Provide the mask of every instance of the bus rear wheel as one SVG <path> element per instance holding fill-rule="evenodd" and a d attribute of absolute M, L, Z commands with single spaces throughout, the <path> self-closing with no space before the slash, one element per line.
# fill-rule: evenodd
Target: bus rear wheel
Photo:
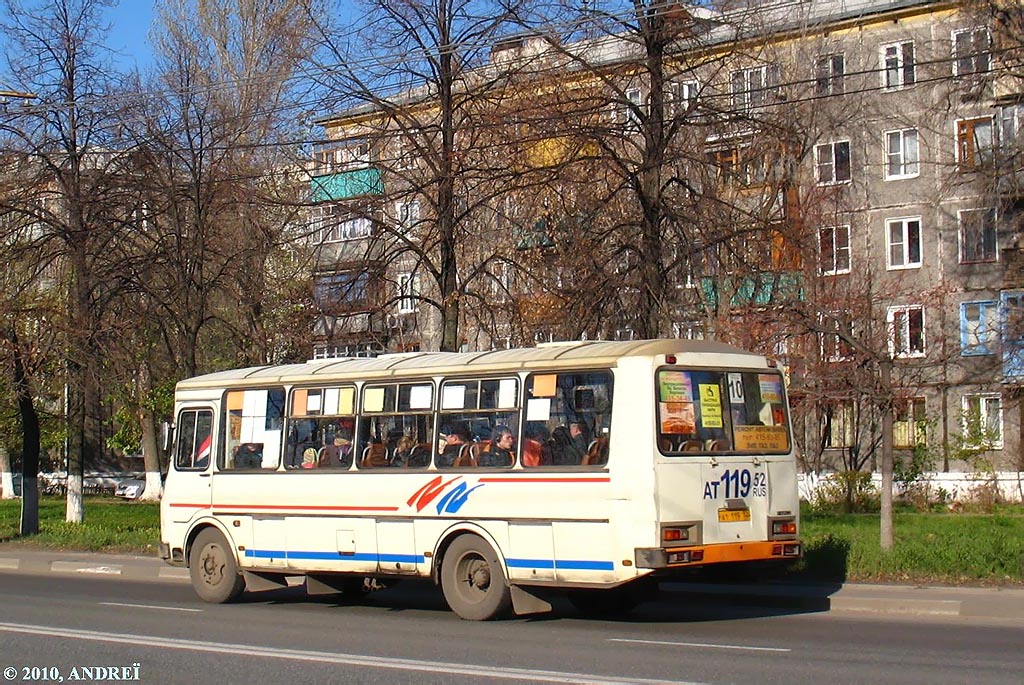
<path fill-rule="evenodd" d="M 511 591 L 506 581 L 497 555 L 485 541 L 474 535 L 463 535 L 455 540 L 444 555 L 440 572 L 441 583 L 444 596 L 451 610 L 463 619 L 480 621 L 493 619 L 507 613 L 511 605 Z"/>
<path fill-rule="evenodd" d="M 244 578 L 239 572 L 234 556 L 223 535 L 215 528 L 207 528 L 199 533 L 192 546 L 189 561 L 190 576 L 194 590 L 202 600 L 212 603 L 222 603 L 229 602 L 237 598 L 245 588 Z"/>

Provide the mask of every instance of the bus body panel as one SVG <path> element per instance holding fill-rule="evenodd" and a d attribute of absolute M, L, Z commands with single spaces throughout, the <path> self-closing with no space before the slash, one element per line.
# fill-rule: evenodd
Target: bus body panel
<path fill-rule="evenodd" d="M 239 429 L 265 445 L 263 468 L 277 464 L 277 470 L 220 470 L 222 463 L 213 458 L 205 471 L 170 469 L 162 505 L 162 549 L 179 550 L 169 561 L 183 561 L 187 538 L 196 527 L 216 521 L 243 569 L 285 574 L 340 573 L 380 576 L 434 575 L 448 541 L 465 532 L 481 536 L 495 550 L 510 584 L 610 589 L 677 563 L 643 563 L 674 546 L 662 539 L 662 528 L 681 523 L 694 524 L 697 538 L 675 545 L 704 547 L 709 561 L 752 560 L 767 553 L 773 517 L 798 515 L 794 454 L 668 454 L 658 442 L 659 369 L 707 371 L 748 370 L 769 375 L 765 359 L 718 345 L 660 341 L 653 343 L 595 343 L 596 362 L 571 345 L 563 351 L 539 349 L 526 354 L 474 353 L 488 359 L 487 373 L 517 377 L 523 395 L 533 368 L 550 373 L 598 368 L 610 370 L 615 380 L 605 465 L 591 466 L 436 469 L 352 468 L 348 470 L 284 470 L 282 440 L 275 441 L 269 422 L 248 421 L 245 407 Z M 360 360 L 366 379 L 331 376 L 331 369 L 351 366 L 347 361 L 225 372 L 183 382 L 177 392 L 176 417 L 184 410 L 202 408 L 214 411 L 213 455 L 220 455 L 225 433 L 225 399 L 227 391 L 280 385 L 290 407 L 295 389 L 309 383 L 347 383 L 359 390 L 364 383 L 383 382 L 383 371 L 418 381 L 428 377 L 437 389 L 443 379 L 472 373 L 455 362 L 474 363 L 474 355 L 439 355 L 440 367 L 415 366 L 434 355 L 416 355 L 394 360 Z M 529 413 L 524 398 L 518 405 L 524 421 Z M 440 413 L 438 391 L 431 411 Z"/>

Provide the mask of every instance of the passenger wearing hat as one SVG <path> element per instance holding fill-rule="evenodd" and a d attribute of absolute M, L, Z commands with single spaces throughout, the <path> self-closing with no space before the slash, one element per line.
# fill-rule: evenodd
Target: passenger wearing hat
<path fill-rule="evenodd" d="M 470 443 L 471 439 L 469 429 L 465 424 L 460 422 L 452 425 L 444 433 L 445 446 L 435 460 L 436 466 L 440 468 L 452 467 L 459 456 L 462 449 Z"/>

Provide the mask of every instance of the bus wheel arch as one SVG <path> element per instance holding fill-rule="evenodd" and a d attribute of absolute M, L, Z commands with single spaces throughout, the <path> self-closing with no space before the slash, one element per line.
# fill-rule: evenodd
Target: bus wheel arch
<path fill-rule="evenodd" d="M 506 576 L 502 559 L 494 546 L 483 537 L 472 532 L 464 531 L 449 540 L 443 550 L 439 568 L 435 572 L 439 579 L 445 599 L 452 611 L 465 620 L 490 620 L 508 614 L 512 604 L 511 589 Z"/>
<path fill-rule="evenodd" d="M 202 600 L 212 603 L 224 603 L 232 601 L 238 597 L 245 588 L 245 581 L 226 536 L 215 525 L 203 525 L 190 532 L 187 556 L 191 582 L 196 593 Z"/>

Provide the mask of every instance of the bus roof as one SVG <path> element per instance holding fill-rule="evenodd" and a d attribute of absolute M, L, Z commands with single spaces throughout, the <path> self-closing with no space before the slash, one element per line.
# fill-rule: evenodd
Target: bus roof
<path fill-rule="evenodd" d="M 723 343 L 699 340 L 658 339 L 620 342 L 610 341 L 584 341 L 543 343 L 533 348 L 521 348 L 475 352 L 424 352 L 389 354 L 371 358 L 343 358 L 315 360 L 306 363 L 243 368 L 211 373 L 179 381 L 178 390 L 241 384 L 289 384 L 339 379 L 351 379 L 417 376 L 436 372 L 449 373 L 454 369 L 478 372 L 510 371 L 558 367 L 568 365 L 604 367 L 615 366 L 621 358 L 675 354 L 680 365 L 707 365 L 708 361 L 703 355 L 712 354 L 721 356 L 715 365 L 747 367 L 765 366 L 767 361 L 764 357 Z"/>

